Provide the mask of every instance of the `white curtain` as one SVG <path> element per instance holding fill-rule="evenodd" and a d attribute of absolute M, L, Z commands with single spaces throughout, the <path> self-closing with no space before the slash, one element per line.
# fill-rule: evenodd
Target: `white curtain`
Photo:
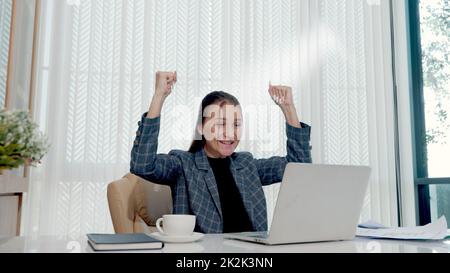
<path fill-rule="evenodd" d="M 284 118 L 267 94 L 268 82 L 292 85 L 301 120 L 312 125 L 313 159 L 315 163 L 370 165 L 373 169 L 368 193 L 361 216 L 362 220 L 371 218 L 389 225 L 396 223 L 395 177 L 393 143 L 393 122 L 388 1 L 334 0 L 221 0 L 117 1 L 113 0 L 75 1 L 43 0 L 40 31 L 38 85 L 35 115 L 50 138 L 52 146 L 41 167 L 32 170 L 32 186 L 28 199 L 25 234 L 52 234 L 78 236 L 88 232 L 111 232 L 112 227 L 106 200 L 106 184 L 128 173 L 131 146 L 141 114 L 147 110 L 153 90 L 155 70 L 177 70 L 180 79 L 163 109 L 159 151 L 166 152 L 173 148 L 188 149 L 193 132 L 195 118 L 201 98 L 212 90 L 224 90 L 236 95 L 243 105 L 246 133 L 239 149 L 251 151 L 257 158 L 285 154 Z M 269 222 L 279 186 L 265 188 L 268 204 Z"/>

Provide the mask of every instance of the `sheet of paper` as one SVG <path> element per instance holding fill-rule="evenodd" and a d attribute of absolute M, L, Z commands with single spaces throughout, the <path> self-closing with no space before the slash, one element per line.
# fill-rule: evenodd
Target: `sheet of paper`
<path fill-rule="evenodd" d="M 356 235 L 361 237 L 382 238 L 396 239 L 413 240 L 440 240 L 444 239 L 448 237 L 447 226 L 447 222 L 445 216 L 443 216 L 434 222 L 424 226 L 412 227 L 388 228 L 382 228 L 378 227 L 374 228 L 364 228 L 358 227 L 357 230 Z"/>
<path fill-rule="evenodd" d="M 387 227 L 377 222 L 370 220 L 369 221 L 359 224 L 358 227 L 363 228 L 376 229 L 383 228 L 387 228 Z"/>

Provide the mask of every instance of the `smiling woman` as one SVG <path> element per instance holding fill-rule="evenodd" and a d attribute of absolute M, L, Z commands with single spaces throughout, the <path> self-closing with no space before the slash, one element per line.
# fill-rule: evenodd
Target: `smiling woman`
<path fill-rule="evenodd" d="M 164 103 L 177 81 L 177 72 L 157 72 L 155 78 L 155 89 L 148 112 L 142 117 L 131 154 L 130 172 L 147 180 L 157 183 L 171 186 L 174 203 L 173 212 L 177 214 L 193 214 L 197 216 L 196 230 L 200 232 L 213 233 L 251 231 L 267 231 L 266 204 L 262 186 L 280 182 L 287 162 L 298 162 L 311 163 L 310 129 L 308 125 L 299 122 L 293 101 L 290 87 L 269 85 L 268 93 L 283 112 L 286 120 L 287 146 L 287 153 L 285 157 L 275 156 L 265 159 L 254 159 L 252 154 L 245 152 L 234 152 L 240 140 L 240 124 L 242 117 L 240 104 L 234 96 L 222 91 L 216 91 L 206 95 L 201 104 L 196 131 L 196 138 L 188 151 L 173 150 L 167 154 L 157 154 L 160 115 Z M 204 188 L 203 178 L 207 181 L 208 190 Z"/>

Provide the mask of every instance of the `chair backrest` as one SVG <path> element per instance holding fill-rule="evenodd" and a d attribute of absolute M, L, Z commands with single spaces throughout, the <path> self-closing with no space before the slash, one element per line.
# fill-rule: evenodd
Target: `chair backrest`
<path fill-rule="evenodd" d="M 171 190 L 169 186 L 161 185 L 139 178 L 137 182 L 134 190 L 135 202 L 135 212 L 144 220 L 147 225 L 152 226 L 156 226 L 156 221 L 163 215 L 172 213 L 173 205 L 172 199 Z"/>
<path fill-rule="evenodd" d="M 109 207 L 114 229 L 116 233 L 131 233 L 135 232 L 135 224 L 142 220 L 149 226 L 155 225 L 156 220 L 164 214 L 172 213 L 172 199 L 170 187 L 153 183 L 143 179 L 128 172 L 122 179 L 109 183 L 107 190 L 107 194 Z"/>

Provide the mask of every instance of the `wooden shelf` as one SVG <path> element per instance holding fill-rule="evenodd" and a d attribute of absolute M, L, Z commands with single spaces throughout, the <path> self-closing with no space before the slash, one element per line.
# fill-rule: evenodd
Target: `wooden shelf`
<path fill-rule="evenodd" d="M 28 178 L 23 176 L 19 176 L 19 174 L 23 174 L 23 168 L 21 168 L 22 172 L 16 170 L 10 171 L 12 170 L 3 170 L 3 174 L 0 175 L 0 195 L 20 193 L 27 192 L 28 190 Z"/>

